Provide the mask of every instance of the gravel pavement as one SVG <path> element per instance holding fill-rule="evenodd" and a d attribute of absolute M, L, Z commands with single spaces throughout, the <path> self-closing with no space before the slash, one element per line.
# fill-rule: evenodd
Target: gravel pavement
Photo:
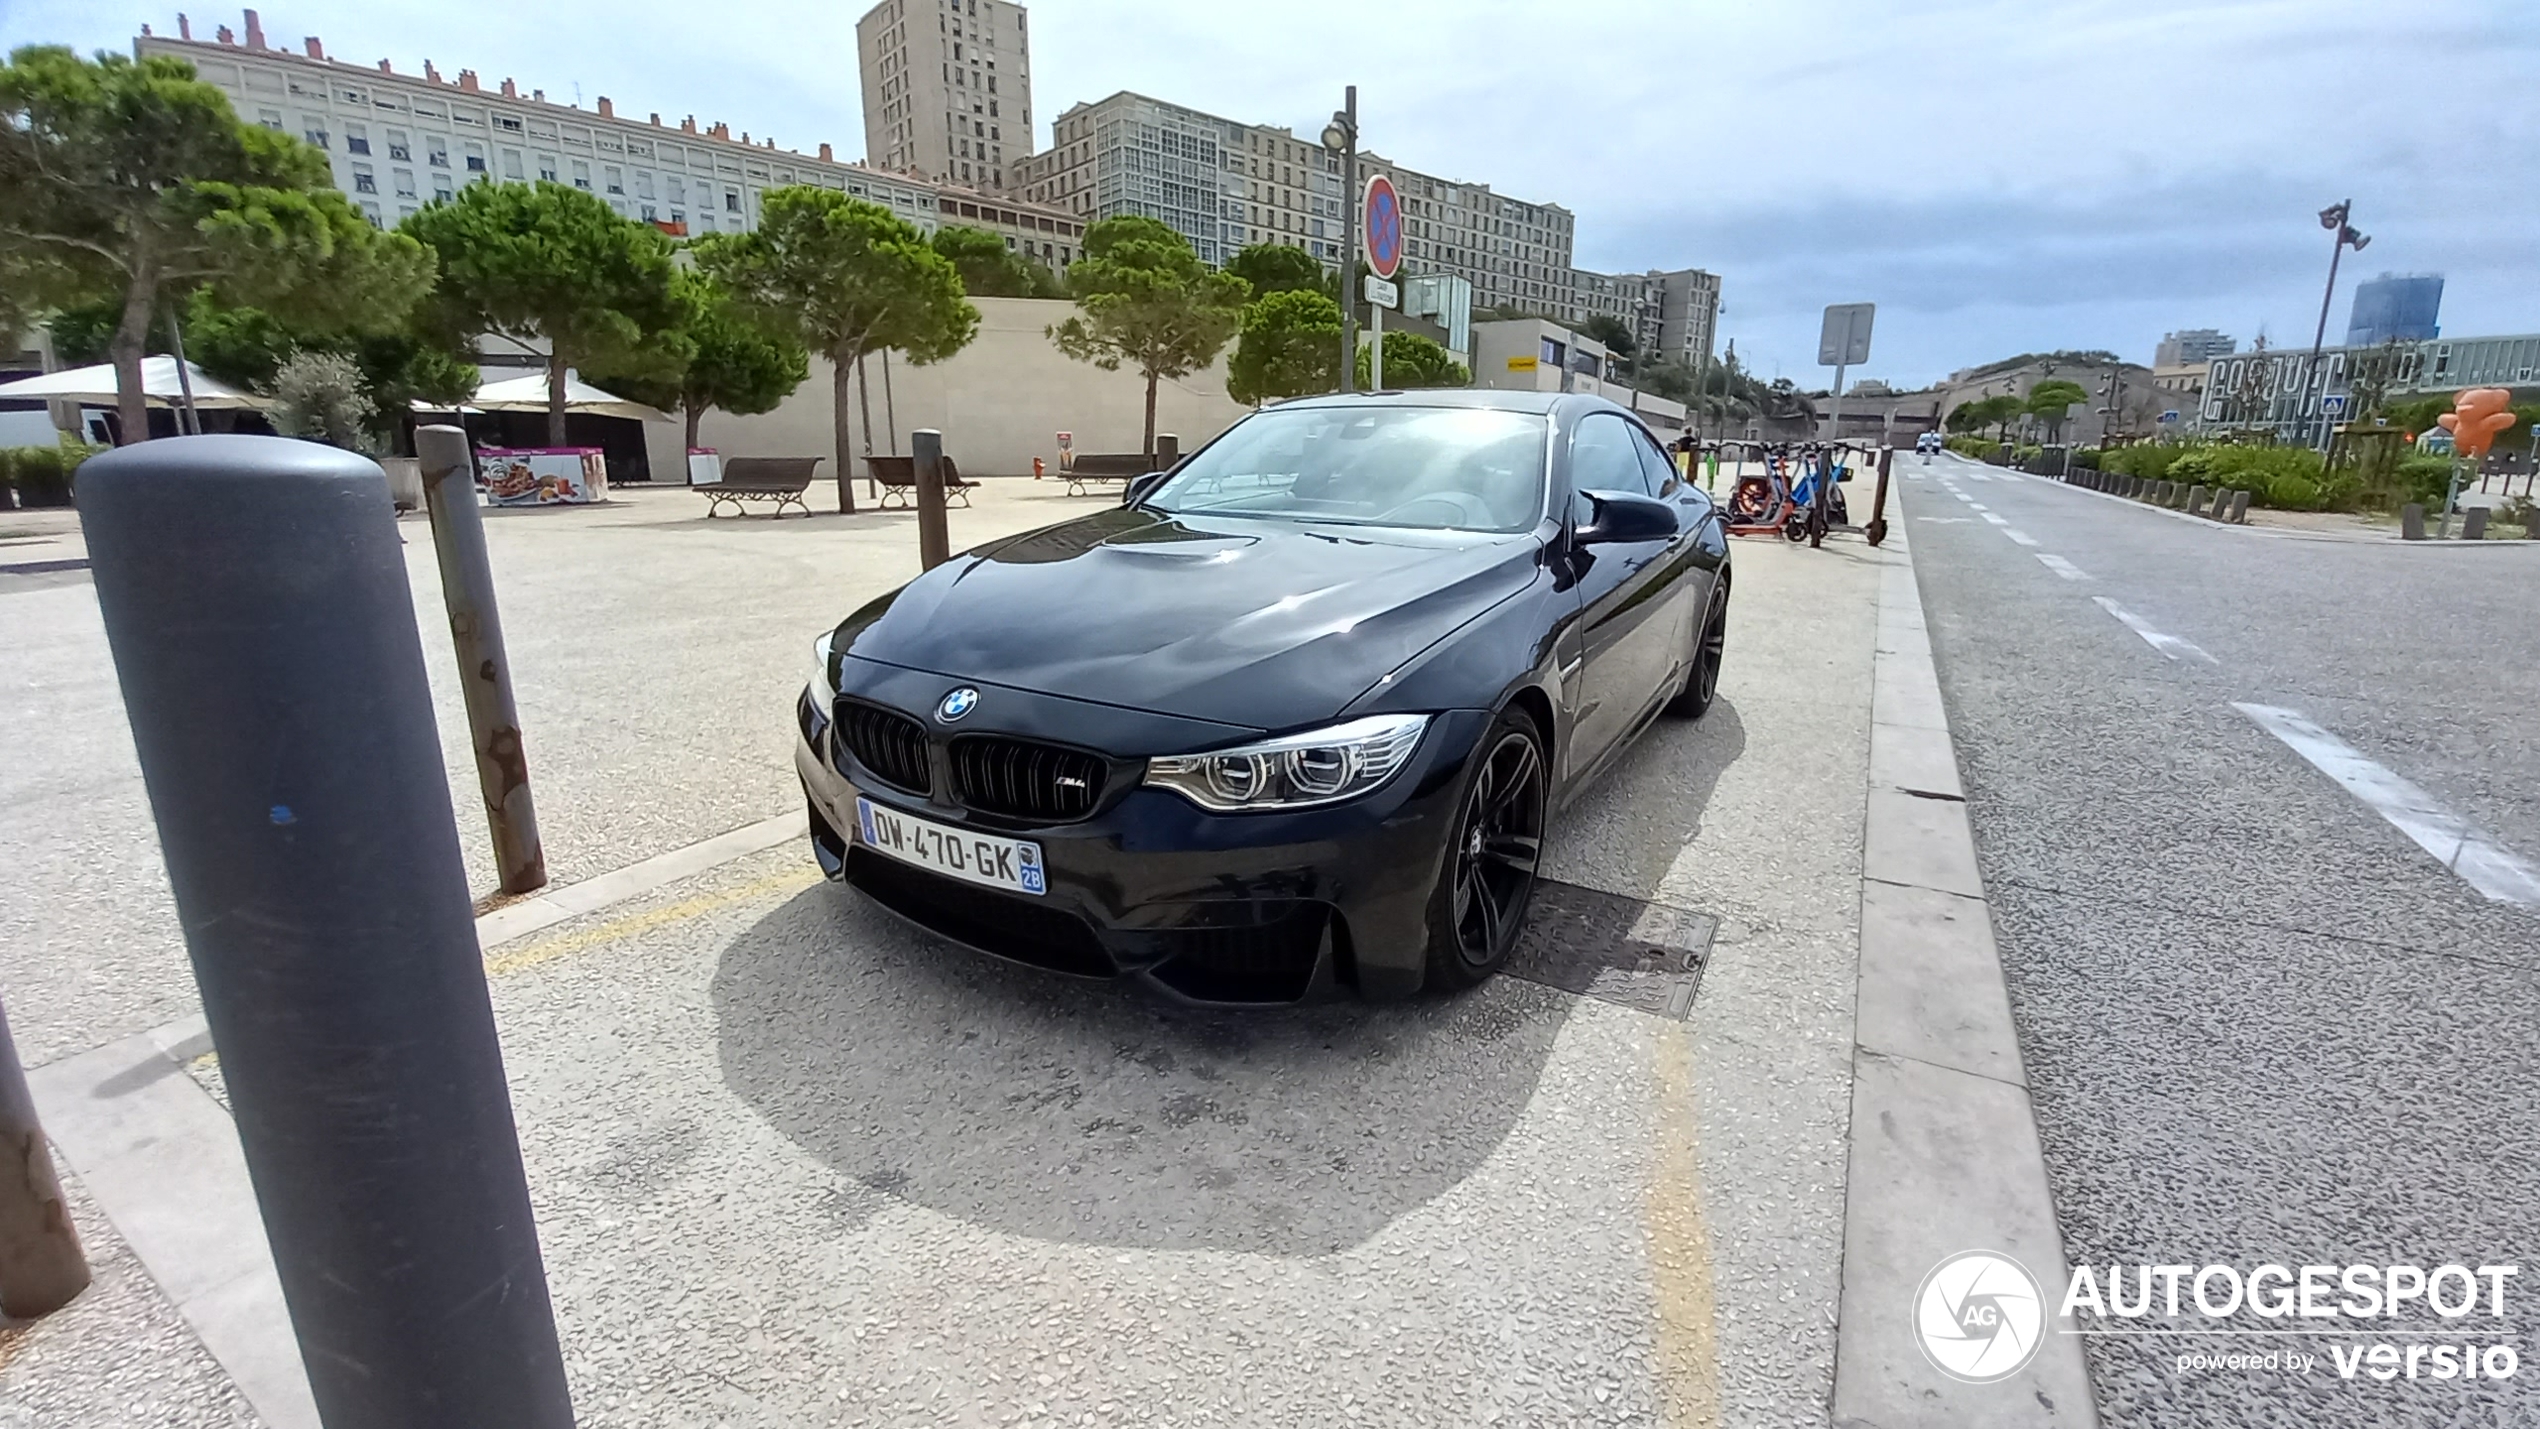
<path fill-rule="evenodd" d="M 2434 549 L 2310 541 L 2178 520 L 2078 490 L 1946 457 L 1928 469 L 1899 461 L 1924 598 L 2067 1250 L 2075 1264 L 2525 1263 L 2540 1240 L 2540 1110 L 2526 1091 L 2540 1076 L 2540 910 L 2490 901 L 2232 706 L 2238 701 L 2295 709 L 2529 860 L 2540 855 L 2540 791 L 2524 737 L 2540 682 L 2526 652 L 2540 593 L 2540 546 Z M 2095 1337 L 2088 1347 L 2102 1414 L 2110 1425 L 2496 1425 L 2540 1422 L 2540 1386 L 2529 1369 L 2505 1382 L 2389 1384 L 2341 1379 L 2324 1357 L 2315 1370 L 2177 1371 L 2169 1344 Z M 2101 602 L 2175 642 L 2167 654 Z"/>

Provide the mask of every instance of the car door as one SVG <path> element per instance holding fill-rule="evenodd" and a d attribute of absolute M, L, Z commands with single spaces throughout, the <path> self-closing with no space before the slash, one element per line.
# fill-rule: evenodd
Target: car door
<path fill-rule="evenodd" d="M 1573 773 L 1589 769 L 1629 732 L 1673 667 L 1680 619 L 1671 558 L 1682 539 L 1580 545 L 1574 534 L 1594 515 L 1585 493 L 1598 491 L 1655 496 L 1641 465 L 1633 423 L 1616 414 L 1592 413 L 1582 419 L 1572 434 L 1568 471 L 1573 495 L 1571 557 L 1581 604 L 1582 663 L 1569 767 Z"/>
<path fill-rule="evenodd" d="M 1679 537 L 1671 548 L 1667 578 L 1677 615 L 1679 637 L 1672 647 L 1675 667 L 1689 663 L 1696 634 L 1707 611 L 1713 576 L 1725 555 L 1725 538 L 1714 537 L 1708 527 L 1716 508 L 1697 484 L 1678 472 L 1664 447 L 1643 429 L 1634 429 L 1644 473 L 1658 496 L 1677 507 L 1680 522 Z"/>

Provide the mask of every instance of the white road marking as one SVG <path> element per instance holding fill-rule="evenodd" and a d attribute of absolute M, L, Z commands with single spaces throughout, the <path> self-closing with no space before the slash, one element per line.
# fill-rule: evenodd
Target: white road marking
<path fill-rule="evenodd" d="M 1988 481 L 1992 479 L 1988 474 L 1980 471 L 1972 471 L 1967 474 L 1969 480 L 1978 481 Z"/>
<path fill-rule="evenodd" d="M 2024 547 L 2033 547 L 2038 544 L 2037 540 L 2023 532 L 2006 526 L 2003 533 L 2015 543 Z"/>
<path fill-rule="evenodd" d="M 1924 516 L 1912 518 L 1918 521 L 1933 524 L 1970 524 L 1967 518 L 1943 518 Z"/>
<path fill-rule="evenodd" d="M 2081 581 L 2091 579 L 2088 575 L 2064 558 L 2051 553 L 2039 552 L 2036 558 L 2059 576 L 2069 581 Z"/>
<path fill-rule="evenodd" d="M 2271 733 L 2489 899 L 2524 907 L 2540 907 L 2540 872 L 2453 813 L 2422 788 L 2366 757 L 2294 710 L 2236 701 L 2233 706 Z"/>
<path fill-rule="evenodd" d="M 1972 498 L 1966 498 L 1969 502 L 1971 509 L 1980 512 L 1986 511 L 1988 508 L 1979 503 L 1973 502 Z"/>
<path fill-rule="evenodd" d="M 2176 660 L 2183 651 L 2214 665 L 2220 662 L 2189 640 L 2160 632 L 2106 596 L 2096 596 L 2092 600 L 2167 657 Z"/>
<path fill-rule="evenodd" d="M 1982 512 L 1982 519 L 1988 523 L 1997 526 L 2007 527 L 2007 519 L 1987 510 Z"/>

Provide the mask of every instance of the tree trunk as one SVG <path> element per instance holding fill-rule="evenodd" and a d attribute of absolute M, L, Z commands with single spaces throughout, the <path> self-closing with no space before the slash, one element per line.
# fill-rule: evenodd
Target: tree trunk
<path fill-rule="evenodd" d="M 109 343 L 110 358 L 117 374 L 118 444 L 128 445 L 149 439 L 148 400 L 143 388 L 142 368 L 156 297 L 156 281 L 146 273 L 134 277 L 127 291 L 123 312 Z"/>
<path fill-rule="evenodd" d="M 547 442 L 549 446 L 561 448 L 567 445 L 567 412 L 566 363 L 563 354 L 552 350 L 548 363 L 548 391 L 549 397 Z"/>
<path fill-rule="evenodd" d="M 835 473 L 840 513 L 853 515 L 856 510 L 852 486 L 852 440 L 850 404 L 853 369 L 861 353 L 837 352 L 831 355 L 833 370 L 833 431 L 835 447 Z"/>
<path fill-rule="evenodd" d="M 684 403 L 685 431 L 685 446 L 682 453 L 683 459 L 688 451 L 696 449 L 699 445 L 701 420 L 705 407 L 693 398 Z"/>
<path fill-rule="evenodd" d="M 1154 371 L 1149 370 L 1146 374 L 1144 413 L 1144 435 L 1142 451 L 1151 465 L 1156 452 L 1156 413 L 1158 378 Z"/>

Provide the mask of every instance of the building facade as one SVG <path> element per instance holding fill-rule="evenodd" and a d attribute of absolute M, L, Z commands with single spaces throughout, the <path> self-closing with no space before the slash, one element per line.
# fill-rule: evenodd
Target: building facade
<path fill-rule="evenodd" d="M 1054 121 L 1050 148 L 1013 161 L 1012 186 L 1026 198 L 1067 211 L 1081 224 L 1130 213 L 1157 218 L 1188 238 L 1205 262 L 1221 265 L 1247 242 L 1251 225 L 1241 221 L 1244 188 L 1239 176 L 1246 126 L 1124 90 L 1097 103 L 1072 105 Z M 1301 183 L 1288 192 L 1304 195 Z"/>
<path fill-rule="evenodd" d="M 2353 295 L 2345 346 L 2352 348 L 2370 347 L 2392 340 L 2409 343 L 2436 339 L 2440 334 L 2438 319 L 2444 281 L 2440 274 L 2385 274 L 2359 284 Z"/>
<path fill-rule="evenodd" d="M 1008 189 L 1012 163 L 1031 151 L 1032 121 L 1028 15 L 1023 6 L 1000 0 L 884 0 L 866 12 L 856 25 L 867 164 L 993 192 Z"/>
<path fill-rule="evenodd" d="M 2177 331 L 2166 334 L 2157 346 L 2154 363 L 2154 368 L 2172 368 L 2207 362 L 2216 357 L 2231 355 L 2236 349 L 2236 339 L 2209 328 Z"/>
<path fill-rule="evenodd" d="M 175 39 L 143 32 L 135 54 L 181 57 L 227 96 L 243 120 L 303 138 L 326 153 L 339 188 L 375 223 L 389 227 L 471 182 L 544 180 L 573 185 L 603 199 L 614 211 L 678 237 L 752 229 L 766 190 L 797 184 L 824 187 L 885 206 L 925 232 L 956 222 L 996 231 L 1013 247 L 1059 267 L 1075 258 L 1084 224 L 1063 211 L 837 159 L 828 143 L 809 156 L 687 117 L 673 127 L 656 112 L 641 120 L 619 116 L 606 96 L 589 112 L 504 80 L 489 90 L 470 69 L 448 80 L 427 60 L 420 75 L 334 61 L 313 36 L 296 52 L 270 47 L 252 10 L 243 37 L 222 26 L 212 41 L 196 41 L 184 19 Z"/>
<path fill-rule="evenodd" d="M 2323 349 L 2314 367 L 2308 349 L 2294 348 L 2247 353 L 2213 360 L 2205 385 L 2200 417 L 2208 426 L 2271 427 L 2290 439 L 2316 433 L 2321 419 L 2342 420 L 2357 378 L 2386 363 L 2387 371 L 2376 373 L 2387 399 L 2479 387 L 2530 388 L 2540 381 L 2540 334 L 2382 343 L 2367 347 L 2343 346 Z"/>
<path fill-rule="evenodd" d="M 1283 126 L 1249 124 L 1126 91 L 1096 102 L 1071 106 L 1055 120 L 1051 148 L 1016 162 L 1009 177 L 1022 194 L 1037 202 L 1062 206 L 1088 222 L 1128 212 L 1158 218 L 1188 237 L 1206 260 L 1221 264 L 1250 243 L 1298 246 L 1334 268 L 1343 261 L 1357 196 L 1343 192 L 1342 155 Z M 1577 275 L 1570 262 L 1575 220 L 1566 209 L 1495 193 L 1489 185 L 1438 178 L 1371 152 L 1359 154 L 1360 181 L 1380 172 L 1391 179 L 1403 204 L 1405 271 L 1458 277 L 1470 284 L 1475 309 L 1510 308 L 1552 314 L 1580 312 Z M 1660 321 L 1642 275 L 1595 275 L 1610 285 L 1591 289 L 1587 311 L 1612 311 L 1638 327 L 1644 306 L 1653 340 Z"/>

